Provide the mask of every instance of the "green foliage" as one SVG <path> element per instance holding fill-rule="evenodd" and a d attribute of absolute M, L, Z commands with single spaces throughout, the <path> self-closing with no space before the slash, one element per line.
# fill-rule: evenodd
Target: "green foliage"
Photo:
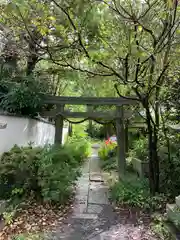
<path fill-rule="evenodd" d="M 134 141 L 132 148 L 129 152 L 129 156 L 132 158 L 136 158 L 141 160 L 143 161 L 147 161 L 148 159 L 148 143 L 147 138 L 141 136 L 140 138 Z"/>
<path fill-rule="evenodd" d="M 159 210 L 163 208 L 165 203 L 166 199 L 164 195 L 157 195 L 152 197 L 150 194 L 148 186 L 146 182 L 143 182 L 137 179 L 133 181 L 124 181 L 115 183 L 111 188 L 110 192 L 112 201 L 113 201 L 118 205 L 127 205 L 131 207 L 141 208 L 144 210 L 150 210 L 154 211 L 155 210 Z"/>
<path fill-rule="evenodd" d="M 31 76 L 31 78 L 25 78 L 25 77 L 17 79 L 11 79 L 11 82 L 1 82 L 1 83 L 4 87 L 0 89 L 1 91 L 0 107 L 4 110 L 9 112 L 12 113 L 16 113 L 24 115 L 35 115 L 40 111 L 41 107 L 41 99 L 40 92 L 43 91 L 42 84 L 39 83 L 36 79 Z"/>
<path fill-rule="evenodd" d="M 84 139 L 89 140 L 88 135 L 84 130 L 85 126 L 82 124 L 75 124 L 77 125 L 73 125 L 72 137 L 70 137 L 68 138 L 68 142 L 83 141 Z"/>
<path fill-rule="evenodd" d="M 38 234 L 34 234 L 28 233 L 30 234 L 21 234 L 17 236 L 14 237 L 13 240 L 43 240 L 44 238 L 42 235 Z"/>
<path fill-rule="evenodd" d="M 89 153 L 90 144 L 85 141 L 80 143 L 80 141 L 75 144 L 74 142 L 68 143 L 63 146 L 47 146 L 43 148 L 29 146 L 27 147 L 22 147 L 14 146 L 10 151 L 3 154 L 0 163 L 0 198 L 15 199 L 29 196 L 31 192 L 36 198 L 41 198 L 46 201 L 57 203 L 63 203 L 68 200 L 72 192 L 75 181 L 80 174 L 79 168 Z"/>
<path fill-rule="evenodd" d="M 112 158 L 104 159 L 105 160 L 101 161 L 101 165 L 102 169 L 106 171 L 117 170 L 117 158 L 115 157 L 110 157 Z"/>
<path fill-rule="evenodd" d="M 69 198 L 72 192 L 72 187 L 75 181 L 80 174 L 77 168 L 79 165 L 79 151 L 76 157 L 76 151 L 73 151 L 73 156 L 71 153 L 71 147 L 66 146 L 62 147 L 57 146 L 53 146 L 48 148 L 44 151 L 40 160 L 38 164 L 39 165 L 38 172 L 38 183 L 41 189 L 41 193 L 44 201 L 50 201 L 54 202 L 63 203 Z"/>
<path fill-rule="evenodd" d="M 105 160 L 108 159 L 108 154 L 111 149 L 107 147 L 105 143 L 103 143 L 100 148 L 98 152 L 98 155 L 101 160 Z"/>
<path fill-rule="evenodd" d="M 144 129 L 133 128 L 131 129 L 130 127 L 128 134 L 128 145 L 129 149 L 133 149 L 134 147 L 134 142 L 143 137 L 144 139 Z M 135 121 L 139 121 L 140 123 L 141 118 L 140 120 L 135 118 Z M 133 127 L 133 122 L 132 125 Z"/>
<path fill-rule="evenodd" d="M 156 214 L 152 216 L 152 220 L 151 227 L 152 230 L 159 238 L 160 239 L 172 240 L 173 239 L 172 234 L 168 228 L 167 222 L 167 218 L 164 215 L 160 214 Z"/>
<path fill-rule="evenodd" d="M 159 148 L 160 166 L 160 181 L 161 191 L 174 197 L 180 194 L 180 144 L 180 138 L 179 134 L 175 134 L 174 136 L 170 135 L 169 136 L 169 151 L 165 142 L 166 141 L 161 141 Z"/>
<path fill-rule="evenodd" d="M 5 222 L 6 225 L 10 225 L 13 221 L 13 219 L 15 215 L 15 211 L 11 211 L 13 212 L 4 212 L 3 214 L 3 218 Z"/>
<path fill-rule="evenodd" d="M 19 147 L 15 145 L 9 152 L 5 152 L 2 156 L 0 160 L 0 197 L 8 198 L 15 195 L 20 195 L 18 196 L 29 194 L 31 190 L 32 190 L 36 191 L 38 188 L 36 176 L 37 176 L 37 162 L 40 160 L 43 149 L 39 148 L 40 147 L 32 148 L 32 146 L 24 147 Z"/>
<path fill-rule="evenodd" d="M 16 65 L 25 65 L 35 58 L 35 65 L 40 62 L 48 62 L 48 66 L 45 68 L 42 63 L 39 68 L 41 73 L 45 70 L 51 71 L 51 80 L 55 86 L 55 93 L 63 93 L 58 90 L 62 87 L 59 80 L 65 78 L 66 69 L 78 70 L 78 80 L 67 82 L 69 93 L 86 96 L 115 96 L 113 89 L 115 82 L 120 89 L 120 94 L 124 93 L 128 91 L 128 94 L 135 93 L 144 107 L 148 110 L 160 102 L 164 87 L 169 90 L 169 85 L 173 89 L 169 95 L 167 106 L 174 106 L 178 109 L 178 89 L 176 86 L 180 83 L 173 84 L 174 77 L 178 80 L 178 71 L 175 76 L 170 76 L 169 71 L 173 74 L 178 65 L 179 43 L 179 31 L 178 27 L 179 21 L 179 5 L 173 0 L 155 2 L 151 4 L 147 1 L 99 1 L 98 5 L 96 1 L 73 0 L 61 1 L 61 5 L 55 4 L 51 5 L 51 1 L 44 1 L 26 0 L 22 2 L 18 0 L 14 0 L 4 4 L 0 5 L 2 13 L 0 19 L 1 27 L 6 38 L 1 42 L 7 42 L 3 54 L 5 53 L 4 62 L 12 62 L 14 57 Z M 9 111 L 32 114 L 36 113 L 39 105 L 38 99 L 32 94 L 34 101 L 31 102 L 26 91 L 24 96 L 22 88 L 11 93 L 2 105 Z M 156 130 L 158 135 L 159 126 L 158 121 L 158 111 L 154 120 L 154 111 L 150 111 L 151 124 L 154 132 Z M 146 150 L 138 152 L 142 145 L 137 147 L 137 158 L 147 159 Z M 158 171 L 154 168 L 151 175 L 155 176 L 158 175 Z M 153 183 L 150 186 L 156 185 L 155 179 L 151 179 Z M 63 77 L 52 72 L 61 72 Z M 93 82 L 97 82 L 95 90 Z M 15 48 L 10 47 L 15 44 Z M 75 91 L 80 86 L 80 90 Z M 135 156 L 136 152 L 134 151 L 133 156 Z M 146 96 L 145 100 L 142 96 Z"/>
<path fill-rule="evenodd" d="M 107 143 L 109 144 L 103 143 L 100 148 L 98 152 L 98 155 L 101 161 L 101 166 L 103 170 L 108 171 L 115 170 L 116 172 L 117 168 L 117 159 L 116 155 L 117 149 L 116 151 L 117 144 L 115 143 Z"/>
<path fill-rule="evenodd" d="M 105 130 L 103 125 L 93 123 L 92 127 L 90 129 L 88 124 L 87 131 L 88 135 L 92 138 L 100 139 L 104 139 L 105 137 Z"/>
<path fill-rule="evenodd" d="M 80 124 L 73 126 L 73 128 L 72 137 L 68 137 L 67 145 L 68 144 L 70 145 L 72 149 L 72 154 L 74 150 L 75 152 L 76 150 L 76 154 L 80 153 L 79 154 L 80 158 L 84 159 L 88 157 L 91 153 L 91 142 L 89 137 L 88 136 L 87 132 L 84 131 L 84 125 Z"/>
<path fill-rule="evenodd" d="M 110 154 L 111 152 L 115 154 L 113 155 L 116 155 L 116 150 L 117 144 L 115 143 L 107 143 L 109 144 L 103 143 L 100 148 L 98 152 L 98 155 L 101 160 L 106 160 L 110 158 Z"/>

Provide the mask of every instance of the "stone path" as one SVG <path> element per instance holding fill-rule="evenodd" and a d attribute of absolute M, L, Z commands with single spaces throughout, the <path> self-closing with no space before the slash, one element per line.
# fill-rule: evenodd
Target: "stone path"
<path fill-rule="evenodd" d="M 122 240 L 154 240 L 156 239 L 147 228 L 143 225 L 136 225 L 127 219 L 127 213 L 125 218 L 119 214 L 114 211 L 108 200 L 108 190 L 107 186 L 103 183 L 102 174 L 99 165 L 99 161 L 97 155 L 97 151 L 95 148 L 92 157 L 87 161 L 82 170 L 82 176 L 78 181 L 74 207 L 72 215 L 69 217 L 63 227 L 50 235 L 47 239 L 56 240 Z"/>

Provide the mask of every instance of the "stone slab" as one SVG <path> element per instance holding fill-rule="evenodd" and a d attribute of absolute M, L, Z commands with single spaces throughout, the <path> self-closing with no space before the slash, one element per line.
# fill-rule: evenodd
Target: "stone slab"
<path fill-rule="evenodd" d="M 81 202 L 76 205 L 75 206 L 73 210 L 73 215 L 82 214 L 87 212 L 87 202 Z"/>
<path fill-rule="evenodd" d="M 81 177 L 77 183 L 78 185 L 84 183 L 82 184 L 87 184 L 89 181 L 89 174 L 86 176 Z"/>
<path fill-rule="evenodd" d="M 95 157 L 91 159 L 90 168 L 90 173 L 94 172 L 98 173 L 99 172 L 100 173 L 101 172 L 99 160 L 99 159 Z"/>
<path fill-rule="evenodd" d="M 90 176 L 90 181 L 98 181 L 96 182 L 100 181 L 98 182 L 103 182 L 103 178 L 101 174 L 99 173 L 91 173 Z"/>
<path fill-rule="evenodd" d="M 89 169 L 90 165 L 89 167 L 89 161 L 87 161 L 84 165 L 82 169 L 82 173 L 85 174 L 89 173 Z"/>
<path fill-rule="evenodd" d="M 88 194 L 86 195 L 76 195 L 75 198 L 75 203 L 80 202 L 87 202 L 88 198 Z"/>
<path fill-rule="evenodd" d="M 103 206 L 99 204 L 88 204 L 87 208 L 87 212 L 90 214 L 100 214 L 102 212 L 103 208 Z"/>
<path fill-rule="evenodd" d="M 92 146 L 92 148 L 97 149 L 101 147 L 101 144 L 97 143 L 94 143 Z"/>
<path fill-rule="evenodd" d="M 98 215 L 96 214 L 92 214 L 85 213 L 81 214 L 76 214 L 72 216 L 72 218 L 81 219 L 97 219 L 98 217 Z"/>
<path fill-rule="evenodd" d="M 95 185 L 96 184 L 92 184 L 90 188 L 89 193 L 88 203 L 101 204 L 107 204 L 109 203 L 108 198 L 108 188 L 97 184 L 96 188 Z"/>

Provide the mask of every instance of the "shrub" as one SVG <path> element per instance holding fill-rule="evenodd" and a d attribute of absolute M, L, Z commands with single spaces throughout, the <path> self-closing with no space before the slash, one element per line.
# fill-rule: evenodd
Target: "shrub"
<path fill-rule="evenodd" d="M 38 169 L 37 168 L 37 163 L 40 159 L 41 158 L 42 148 L 36 147 L 37 148 L 32 148 L 32 146 L 24 147 L 18 147 L 16 144 L 9 152 L 5 152 L 2 156 L 0 160 L 0 197 L 6 198 L 10 197 L 12 193 L 15 193 L 15 189 L 18 195 L 24 195 L 30 191 L 32 190 L 36 191 L 38 188 L 37 177 L 36 179 Z"/>
<path fill-rule="evenodd" d="M 152 197 L 149 192 L 148 186 L 146 182 L 143 182 L 137 179 L 133 181 L 127 181 L 117 182 L 111 187 L 110 192 L 110 196 L 112 200 L 113 201 L 118 205 L 127 205 L 131 207 L 133 207 L 140 208 L 145 210 L 149 209 L 154 210 L 159 210 L 163 208 L 166 201 L 166 199 L 164 195 L 159 195 Z"/>
<path fill-rule="evenodd" d="M 78 143 L 78 141 L 75 143 L 69 144 L 69 149 L 70 147 L 73 155 L 74 153 L 74 157 L 78 160 L 76 161 L 82 162 L 82 160 L 86 159 L 89 155 L 90 157 L 91 151 L 91 146 L 90 142 L 89 142 L 86 140 L 83 141 L 85 142 L 79 141 Z"/>
<path fill-rule="evenodd" d="M 140 138 L 133 143 L 133 147 L 132 148 L 129 152 L 129 156 L 132 158 L 136 158 L 141 160 L 143 161 L 147 161 L 148 159 L 148 142 L 147 138 L 142 137 Z"/>
<path fill-rule="evenodd" d="M 87 130 L 86 130 L 88 134 L 91 138 L 102 139 L 104 139 L 106 137 L 105 128 L 104 126 L 99 124 L 93 123 L 93 125 L 92 125 L 90 130 L 89 125 L 87 126 Z"/>
<path fill-rule="evenodd" d="M 104 159 L 106 160 L 101 161 L 101 165 L 102 169 L 106 171 L 117 170 L 117 158 L 115 157 L 111 157 L 113 158 Z"/>
<path fill-rule="evenodd" d="M 78 140 L 83 141 L 84 139 L 89 140 L 88 134 L 84 131 L 84 126 L 81 124 L 77 124 L 79 125 L 74 125 L 72 133 L 72 137 L 70 137 L 68 138 L 68 142 L 76 142 Z"/>
<path fill-rule="evenodd" d="M 180 141 L 180 136 L 177 134 L 173 136 L 169 136 L 170 141 L 169 142 L 169 151 L 170 160 L 168 157 L 168 149 L 165 143 L 165 141 L 161 141 L 159 148 L 160 166 L 160 183 L 161 191 L 167 194 L 170 194 L 173 198 L 178 195 L 180 194 L 180 143 L 179 139 Z"/>
<path fill-rule="evenodd" d="M 0 161 L 0 198 L 12 198 L 28 196 L 32 192 L 36 198 L 39 197 L 46 201 L 62 203 L 68 199 L 72 192 L 72 188 L 76 179 L 80 174 L 79 169 L 84 159 L 88 155 L 90 144 L 85 141 L 84 143 L 79 141 L 79 143 L 68 143 L 63 146 L 47 146 L 43 148 L 29 146 L 27 147 L 21 147 L 15 146 L 8 152 L 3 154 Z"/>
<path fill-rule="evenodd" d="M 111 157 L 111 152 L 112 153 L 115 153 L 113 154 L 112 155 L 116 155 L 116 151 L 117 143 L 113 142 L 108 142 L 110 143 L 103 143 L 100 148 L 98 152 L 98 155 L 101 160 L 106 160 Z"/>
<path fill-rule="evenodd" d="M 43 84 L 39 82 L 35 77 L 34 79 L 31 75 L 31 78 L 25 77 L 19 77 L 18 82 L 17 81 L 12 81 L 10 85 L 10 83 L 2 83 L 3 85 L 3 90 L 1 87 L 0 92 L 1 92 L 0 103 L 0 107 L 4 110 L 12 113 L 16 113 L 24 115 L 28 115 L 32 116 L 37 115 L 37 112 L 39 112 L 42 106 L 41 105 L 41 96 L 39 92 L 43 90 L 42 86 Z"/>
<path fill-rule="evenodd" d="M 68 147 L 64 147 L 60 148 L 59 146 L 54 146 L 46 149 L 43 153 L 42 157 L 39 163 L 38 176 L 38 183 L 41 188 L 41 193 L 44 200 L 45 201 L 49 201 L 53 202 L 64 203 L 70 196 L 72 192 L 72 187 L 75 181 L 79 175 L 80 173 L 77 169 L 77 165 L 76 158 L 70 154 L 69 149 Z"/>
<path fill-rule="evenodd" d="M 72 155 L 75 150 L 76 153 L 76 157 L 79 159 L 84 159 L 88 157 L 91 153 L 91 143 L 90 138 L 89 138 L 87 133 L 84 130 L 83 125 L 75 125 L 75 127 L 73 129 L 73 133 L 72 137 L 68 137 L 68 142 L 64 145 L 67 146 L 68 144 L 71 149 Z"/>

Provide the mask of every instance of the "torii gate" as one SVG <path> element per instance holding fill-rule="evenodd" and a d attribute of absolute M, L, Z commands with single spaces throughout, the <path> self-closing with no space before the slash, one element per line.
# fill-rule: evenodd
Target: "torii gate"
<path fill-rule="evenodd" d="M 55 119 L 55 143 L 61 144 L 62 142 L 63 126 L 63 122 L 64 118 L 83 118 L 93 120 L 99 119 L 110 120 L 115 120 L 116 124 L 117 140 L 118 169 L 121 176 L 125 174 L 126 164 L 126 160 L 125 131 L 124 120 L 132 117 L 132 112 L 124 111 L 123 105 L 133 105 L 137 103 L 138 99 L 134 97 L 120 97 L 116 98 L 96 97 L 71 97 L 57 96 L 43 95 L 43 104 L 54 105 L 57 107 L 51 111 L 39 113 L 45 117 L 50 117 Z M 65 110 L 65 104 L 72 105 L 86 105 L 88 110 L 85 112 L 73 112 Z M 99 112 L 94 112 L 91 106 L 95 106 L 99 105 L 115 106 L 117 111 Z"/>

